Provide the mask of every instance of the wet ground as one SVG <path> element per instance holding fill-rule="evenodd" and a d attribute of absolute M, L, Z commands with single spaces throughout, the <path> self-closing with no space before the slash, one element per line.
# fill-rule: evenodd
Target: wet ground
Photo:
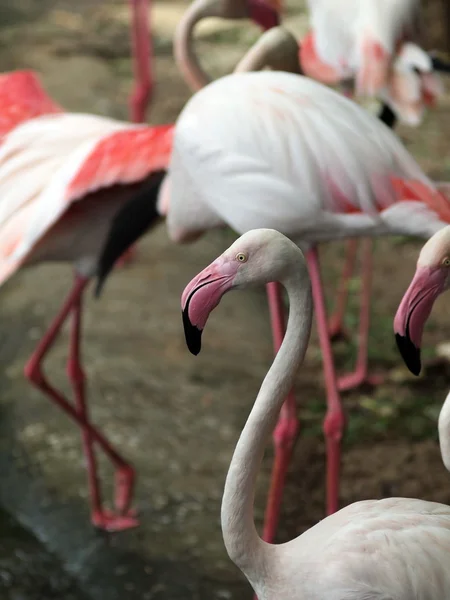
<path fill-rule="evenodd" d="M 194 359 L 185 349 L 178 301 L 185 283 L 232 242 L 232 234 L 226 231 L 210 235 L 190 248 L 171 245 L 162 226 L 140 244 L 137 262 L 111 276 L 99 302 L 86 293 L 84 352 L 93 420 L 138 471 L 136 503 L 142 523 L 137 530 L 112 535 L 96 532 L 89 524 L 86 480 L 79 433 L 72 423 L 24 380 L 23 366 L 70 287 L 71 273 L 68 266 L 44 266 L 16 274 L 1 290 L 0 327 L 0 507 L 0 598 L 7 600 L 201 599 L 250 599 L 249 587 L 227 558 L 220 535 L 219 510 L 225 474 L 234 446 L 271 359 L 271 340 L 264 292 L 229 294 L 209 322 L 202 355 Z M 436 345 L 450 339 L 450 325 L 442 298 L 433 314 L 425 340 L 428 368 L 420 381 L 408 376 L 394 348 L 391 319 L 412 273 L 420 243 L 397 238 L 377 243 L 371 358 L 378 368 L 387 371 L 387 383 L 378 390 L 350 393 L 344 398 L 349 420 L 343 468 L 342 505 L 363 498 L 402 494 L 450 503 L 450 488 L 436 442 L 436 419 L 450 380 L 450 366 L 436 355 Z M 128 37 L 128 10 L 125 2 L 51 1 L 20 0 L 12 11 L 8 2 L 0 3 L 0 69 L 31 67 L 39 71 L 49 92 L 68 109 L 127 118 L 127 98 L 132 84 Z M 324 405 L 320 355 L 314 335 L 306 363 L 297 381 L 302 432 L 289 475 L 279 533 L 280 542 L 298 534 L 324 516 L 324 460 L 321 427 Z M 178 17 L 186 2 L 159 1 L 154 10 L 157 91 L 149 120 L 155 123 L 172 121 L 189 95 L 172 62 L 170 39 Z M 448 97 L 419 131 L 402 130 L 402 137 L 429 174 L 440 179 L 450 179 L 448 124 L 450 106 Z M 199 50 L 214 75 L 230 71 L 257 33 L 256 28 L 204 26 Z M 45 364 L 50 381 L 70 395 L 65 369 L 68 336 L 67 331 Z M 344 252 L 339 244 L 324 249 L 324 272 L 330 296 Z M 268 447 L 256 501 L 256 520 L 261 525 L 272 454 Z M 340 369 L 351 367 L 355 346 L 339 344 L 336 348 Z M 111 492 L 112 470 L 106 462 L 101 462 L 106 494 Z M 299 34 L 305 26 L 304 16 L 290 18 L 289 26 Z M 356 326 L 356 296 L 352 301 L 348 325 Z M 355 278 L 352 289 L 358 291 L 359 279 Z"/>

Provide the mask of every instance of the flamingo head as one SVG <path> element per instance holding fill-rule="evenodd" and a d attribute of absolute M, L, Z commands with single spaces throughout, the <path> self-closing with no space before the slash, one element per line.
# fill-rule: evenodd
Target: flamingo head
<path fill-rule="evenodd" d="M 420 349 L 424 326 L 430 314 L 434 303 L 439 295 L 450 288 L 450 226 L 446 226 L 435 234 L 423 247 L 418 260 L 415 274 L 412 281 L 399 306 L 394 321 L 394 330 L 398 347 L 403 358 L 410 371 L 416 375 L 420 375 L 421 367 Z"/>
<path fill-rule="evenodd" d="M 269 229 L 257 229 L 248 232 L 242 236 L 227 250 L 212 263 L 191 280 L 184 290 L 181 298 L 183 322 L 187 346 L 193 355 L 197 355 L 201 349 L 201 335 L 211 312 L 219 303 L 223 295 L 230 290 L 266 284 L 272 281 L 283 281 L 288 277 L 290 266 L 295 263 L 296 272 L 301 271 L 303 265 L 306 272 L 306 264 L 299 248 L 291 241 L 279 232 Z"/>

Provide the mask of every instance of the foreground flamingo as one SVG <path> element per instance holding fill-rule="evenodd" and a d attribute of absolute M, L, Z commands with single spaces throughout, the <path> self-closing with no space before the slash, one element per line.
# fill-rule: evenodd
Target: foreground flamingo
<path fill-rule="evenodd" d="M 418 260 L 416 272 L 413 279 L 398 308 L 394 322 L 394 329 L 398 347 L 407 366 L 413 374 L 419 375 L 421 370 L 421 359 L 420 355 L 423 330 L 426 322 L 431 312 L 434 303 L 439 295 L 450 288 L 450 227 L 446 226 L 439 231 L 424 245 Z M 450 220 L 450 201 L 447 207 L 449 222 Z"/>
<path fill-rule="evenodd" d="M 337 511 L 341 441 L 344 428 L 344 419 L 329 337 L 319 266 L 317 245 L 322 242 L 362 236 L 375 236 L 401 233 L 429 238 L 450 219 L 445 210 L 449 203 L 425 175 L 397 138 L 384 124 L 351 101 L 330 89 L 307 78 L 287 73 L 265 71 L 257 73 L 237 73 L 218 80 L 197 93 L 187 104 L 177 121 L 170 167 L 170 206 L 163 207 L 170 235 L 176 242 L 194 239 L 207 229 L 227 225 L 240 234 L 254 228 L 273 227 L 312 250 L 308 256 L 313 288 L 317 322 L 323 358 L 328 408 L 324 423 L 327 451 L 327 512 Z M 263 539 L 270 541 L 275 532 L 284 480 L 298 430 L 298 423 L 294 396 L 290 392 L 274 434 L 275 462 Z M 275 283 L 269 286 L 272 325 L 276 350 L 281 345 L 284 320 L 281 291 Z"/>
<path fill-rule="evenodd" d="M 275 426 L 287 392 L 292 386 L 307 349 L 312 321 L 312 296 L 306 261 L 298 247 L 276 230 L 262 229 L 247 232 L 188 284 L 182 295 L 183 320 L 188 348 L 196 355 L 200 349 L 200 337 L 209 315 L 227 291 L 279 281 L 287 291 L 290 307 L 286 334 L 279 351 L 263 382 L 249 417 L 235 449 L 226 480 L 222 504 L 221 521 L 225 546 L 230 557 L 247 578 L 260 600 L 300 599 L 341 600 L 389 600 L 442 600 L 447 597 L 450 580 L 448 565 L 448 549 L 450 545 L 450 506 L 409 498 L 395 498 L 357 502 L 328 517 L 294 540 L 281 545 L 269 545 L 259 538 L 252 518 L 256 479 L 268 438 Z M 450 393 L 441 411 L 440 424 L 441 447 L 445 464 L 450 466 Z M 309 250 L 307 257 L 310 267 L 315 264 L 314 250 Z"/>
<path fill-rule="evenodd" d="M 30 119 L 17 126 L 4 136 L 0 156 L 0 284 L 20 268 L 46 261 L 61 261 L 73 263 L 75 270 L 74 285 L 60 311 L 26 366 L 25 373 L 31 382 L 71 416 L 83 430 L 84 449 L 88 467 L 93 525 L 109 530 L 119 530 L 134 526 L 137 522 L 130 508 L 135 472 L 90 422 L 85 399 L 85 383 L 80 354 L 82 296 L 91 277 L 99 277 L 98 291 L 118 258 L 157 219 L 156 203 L 159 186 L 169 159 L 172 141 L 172 126 L 152 127 L 134 125 L 92 115 L 64 113 L 47 97 L 31 71 L 8 76 L 22 81 L 21 91 L 28 91 L 24 100 L 21 94 L 9 98 L 10 113 L 17 114 L 16 106 L 26 104 L 29 116 L 47 112 L 52 114 Z M 75 408 L 47 380 L 42 369 L 42 363 L 64 323 L 72 314 L 72 330 L 67 368 L 75 399 Z M 116 469 L 115 514 L 103 509 L 92 442 L 98 443 L 108 455 Z"/>

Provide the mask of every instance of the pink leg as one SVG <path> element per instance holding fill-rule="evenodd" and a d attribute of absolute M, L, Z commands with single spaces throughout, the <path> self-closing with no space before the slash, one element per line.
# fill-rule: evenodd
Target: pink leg
<path fill-rule="evenodd" d="M 73 288 L 57 316 L 25 367 L 25 375 L 32 383 L 67 413 L 81 427 L 83 434 L 83 442 L 88 468 L 92 507 L 92 521 L 95 526 L 110 531 L 122 530 L 137 525 L 137 521 L 129 510 L 129 506 L 131 502 L 134 482 L 134 471 L 117 453 L 102 434 L 90 424 L 85 403 L 84 376 L 80 361 L 81 298 L 88 281 L 85 277 L 76 276 Z M 41 365 L 54 342 L 61 328 L 72 310 L 74 313 L 67 370 L 72 383 L 76 399 L 76 409 L 65 399 L 63 395 L 48 383 L 43 373 Z M 96 464 L 92 446 L 93 442 L 97 442 L 103 449 L 117 469 L 117 484 L 116 507 L 119 514 L 112 514 L 101 508 L 101 496 L 96 469 Z"/>
<path fill-rule="evenodd" d="M 151 12 L 150 0 L 130 0 L 132 13 L 132 43 L 135 85 L 133 92 L 130 99 L 130 110 L 131 120 L 136 123 L 141 123 L 145 122 L 147 107 L 152 95 L 153 86 L 152 67 L 152 53 L 151 30 L 149 23 Z M 125 266 L 134 260 L 136 253 L 136 247 L 132 246 L 123 254 L 117 262 L 117 266 L 121 267 Z"/>
<path fill-rule="evenodd" d="M 324 431 L 326 439 L 327 467 L 327 514 L 332 514 L 338 510 L 341 451 L 341 441 L 345 425 L 345 418 L 338 389 L 336 373 L 327 324 L 327 319 L 323 289 L 321 279 L 318 252 L 316 247 L 307 252 L 307 258 L 310 274 L 319 339 L 322 352 L 327 399 L 327 411 L 324 422 Z"/>
<path fill-rule="evenodd" d="M 358 239 L 350 239 L 347 243 L 347 254 L 337 293 L 336 307 L 332 315 L 329 320 L 329 332 L 331 340 L 343 338 L 347 339 L 350 337 L 346 331 L 343 323 L 348 300 L 349 282 L 353 274 L 358 246 Z"/>
<path fill-rule="evenodd" d="M 135 78 L 136 84 L 130 102 L 131 115 L 133 122 L 140 123 L 145 121 L 145 115 L 148 103 L 151 97 L 153 87 L 152 68 L 152 54 L 151 29 L 149 25 L 150 12 L 150 0 L 130 0 L 132 12 L 132 42 Z"/>
<path fill-rule="evenodd" d="M 373 261 L 373 241 L 370 237 L 363 240 L 362 285 L 360 304 L 359 337 L 359 345 L 355 371 L 339 378 L 338 383 L 339 389 L 342 391 L 353 389 L 365 384 L 376 386 L 383 382 L 383 377 L 380 375 L 369 375 L 368 370 L 368 343 L 370 324 L 370 309 Z"/>
<path fill-rule="evenodd" d="M 275 536 L 279 515 L 285 479 L 291 458 L 298 431 L 299 424 L 296 412 L 296 404 L 294 395 L 291 389 L 282 408 L 278 422 L 273 435 L 275 450 L 275 457 L 265 516 L 263 539 L 268 542 L 272 542 Z M 267 290 L 270 311 L 275 355 L 278 351 L 284 338 L 285 328 L 284 310 L 281 286 L 277 283 L 268 283 Z"/>

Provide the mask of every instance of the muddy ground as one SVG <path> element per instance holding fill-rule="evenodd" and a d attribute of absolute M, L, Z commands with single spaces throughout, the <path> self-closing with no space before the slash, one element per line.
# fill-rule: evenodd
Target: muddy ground
<path fill-rule="evenodd" d="M 96 532 L 89 526 L 86 479 L 78 431 L 64 415 L 27 384 L 22 367 L 59 306 L 72 280 L 69 266 L 44 266 L 18 274 L 1 289 L 0 328 L 0 504 L 6 512 L 0 519 L 0 598 L 6 600 L 56 598 L 63 600 L 232 599 L 250 598 L 249 587 L 225 555 L 219 524 L 219 508 L 225 474 L 233 448 L 270 361 L 272 347 L 264 291 L 228 295 L 210 321 L 202 355 L 194 359 L 184 347 L 178 298 L 187 281 L 232 242 L 232 233 L 225 231 L 209 235 L 189 249 L 171 245 L 163 227 L 140 243 L 138 260 L 110 278 L 100 302 L 86 294 L 84 353 L 93 419 L 138 471 L 136 502 L 142 523 L 137 530 L 112 535 Z M 408 375 L 393 345 L 392 317 L 411 276 L 420 242 L 397 238 L 377 242 L 371 356 L 374 366 L 387 372 L 387 383 L 378 389 L 344 395 L 349 422 L 342 476 L 342 505 L 363 498 L 400 495 L 450 502 L 450 487 L 437 446 L 436 419 L 450 380 L 450 366 L 435 350 L 450 338 L 450 324 L 442 298 L 431 317 L 424 341 L 427 369 L 419 381 Z M 7 2 L 0 2 L 0 69 L 30 67 L 38 70 L 49 92 L 68 109 L 125 118 L 132 81 L 128 37 L 128 10 L 125 1 L 103 2 L 58 0 Z M 321 420 L 325 408 L 320 356 L 315 334 L 297 384 L 302 431 L 288 479 L 278 540 L 288 540 L 316 522 L 324 513 L 324 459 Z M 153 123 L 172 122 L 190 94 L 175 69 L 171 53 L 171 34 L 186 2 L 159 0 L 154 8 L 157 89 L 149 117 Z M 430 176 L 450 180 L 449 127 L 450 102 L 448 96 L 419 130 L 401 130 L 402 137 Z M 229 72 L 258 32 L 250 26 L 206 26 L 201 31 L 199 49 L 213 75 Z M 55 385 L 70 393 L 65 373 L 68 337 L 64 335 L 46 363 L 46 371 Z M 323 249 L 323 270 L 331 298 L 344 248 L 335 244 Z M 256 500 L 256 520 L 261 524 L 273 453 L 269 446 Z M 336 345 L 340 370 L 351 367 L 356 345 Z M 355 277 L 348 326 L 356 327 L 359 278 Z M 305 17 L 291 10 L 287 23 L 298 35 L 305 29 Z M 111 468 L 102 462 L 106 493 L 111 492 Z"/>

